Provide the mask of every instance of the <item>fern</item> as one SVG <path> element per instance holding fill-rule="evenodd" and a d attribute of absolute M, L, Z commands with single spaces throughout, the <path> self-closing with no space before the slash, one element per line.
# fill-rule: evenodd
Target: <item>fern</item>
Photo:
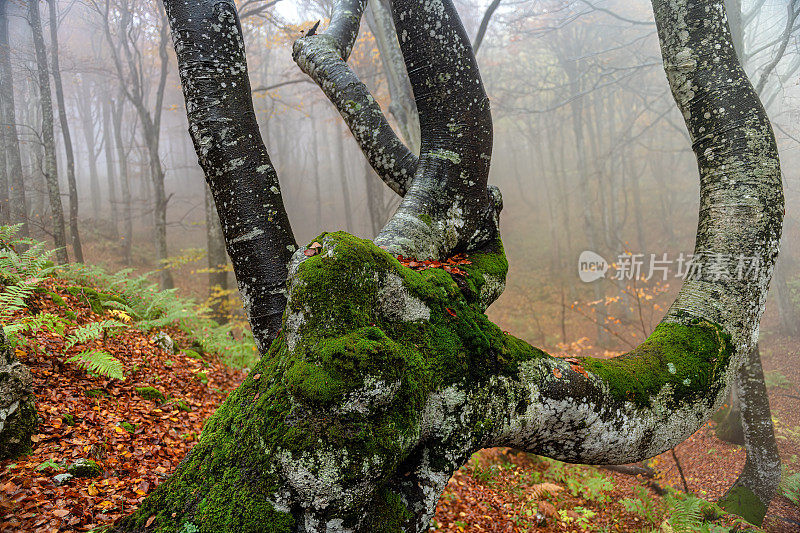
<path fill-rule="evenodd" d="M 124 371 L 124 364 L 118 359 L 107 352 L 102 350 L 93 349 L 84 351 L 68 358 L 67 361 L 76 363 L 83 367 L 88 371 L 108 377 L 121 380 L 125 380 Z"/>
<path fill-rule="evenodd" d="M 667 506 L 668 516 L 667 521 L 676 533 L 694 533 L 700 530 L 702 526 L 702 514 L 701 505 L 702 501 L 698 498 L 693 496 L 687 495 L 683 498 L 678 498 L 672 495 L 668 495 L 663 499 Z"/>
<path fill-rule="evenodd" d="M 105 320 L 98 322 L 93 322 L 78 328 L 70 335 L 65 344 L 65 351 L 77 344 L 84 344 L 90 341 L 98 338 L 106 332 L 114 328 L 125 327 L 125 324 L 116 320 Z"/>

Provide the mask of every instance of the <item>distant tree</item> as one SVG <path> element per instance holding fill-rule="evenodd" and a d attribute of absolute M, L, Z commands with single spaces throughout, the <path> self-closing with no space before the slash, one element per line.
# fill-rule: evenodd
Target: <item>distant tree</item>
<path fill-rule="evenodd" d="M 78 215 L 79 209 L 77 183 L 75 173 L 75 161 L 71 135 L 66 108 L 59 61 L 58 28 L 58 21 L 56 0 L 48 0 L 51 48 L 51 65 L 58 109 L 59 120 L 64 144 L 69 198 L 69 215 L 70 237 L 76 262 L 84 262 L 78 222 Z"/>
<path fill-rule="evenodd" d="M 22 161 L 16 124 L 17 124 L 13 82 L 14 78 L 10 58 L 10 48 L 8 34 L 8 18 L 9 0 L 0 0 L 0 102 L 3 134 L 0 138 L 3 144 L 1 149 L 4 153 L 8 179 L 10 210 L 10 221 L 24 224 L 20 232 L 21 236 L 28 236 L 27 206 L 22 169 Z"/>
<path fill-rule="evenodd" d="M 503 290 L 507 265 L 499 235 L 500 193 L 487 183 L 492 141 L 492 118 L 471 45 L 451 0 L 393 0 L 391 9 L 421 122 L 421 153 L 415 157 L 393 133 L 374 101 L 346 64 L 366 1 L 337 1 L 328 30 L 299 39 L 294 48 L 296 61 L 315 78 L 339 110 L 377 173 L 404 200 L 373 242 L 328 232 L 298 250 L 282 202 L 277 176 L 259 135 L 252 104 L 241 30 L 232 0 L 166 1 L 193 140 L 217 206 L 228 249 L 262 359 L 207 423 L 199 441 L 174 474 L 143 501 L 139 510 L 116 525 L 117 531 L 283 531 L 287 532 L 426 531 L 439 497 L 453 472 L 481 447 L 508 446 L 575 463 L 622 464 L 651 457 L 672 447 L 696 431 L 721 404 L 738 371 L 754 346 L 781 234 L 783 198 L 777 150 L 769 121 L 735 55 L 722 0 L 690 1 L 652 0 L 665 70 L 692 141 L 700 172 L 700 210 L 693 270 L 661 323 L 644 343 L 617 359 L 557 359 L 500 330 L 483 313 Z M 442 261 L 457 253 L 468 253 L 465 277 L 438 268 L 414 271 L 395 257 Z M 720 275 L 734 271 L 741 257 L 753 265 L 750 278 Z"/>
<path fill-rule="evenodd" d="M 28 0 L 28 20 L 32 33 L 36 60 L 39 89 L 39 98 L 41 109 L 41 137 L 44 153 L 43 171 L 49 200 L 53 235 L 56 247 L 56 256 L 59 262 L 64 263 L 68 262 L 65 225 L 59 185 L 54 133 L 54 120 L 47 54 L 43 36 L 39 6 L 39 0 Z"/>

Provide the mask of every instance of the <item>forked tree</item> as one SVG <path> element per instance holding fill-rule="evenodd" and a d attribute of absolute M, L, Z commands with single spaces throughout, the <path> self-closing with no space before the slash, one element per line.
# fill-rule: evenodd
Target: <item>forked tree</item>
<path fill-rule="evenodd" d="M 393 133 L 375 100 L 346 64 L 367 0 L 338 0 L 327 31 L 300 39 L 294 46 L 295 62 L 316 80 L 341 113 L 374 169 L 404 201 L 373 243 L 339 232 L 321 234 L 312 245 L 297 247 L 284 209 L 277 177 L 259 134 L 251 100 L 241 28 L 233 0 L 165 0 L 178 59 L 192 138 L 218 209 L 228 250 L 262 359 L 207 423 L 198 443 L 171 476 L 144 500 L 139 510 L 116 525 L 118 531 L 268 531 L 272 532 L 425 531 L 448 479 L 473 453 L 485 447 L 506 446 L 571 462 L 602 464 L 630 463 L 657 455 L 686 439 L 716 411 L 755 342 L 781 234 L 783 201 L 777 149 L 768 119 L 734 53 L 722 0 L 653 0 L 665 69 L 676 102 L 686 122 L 700 170 L 700 210 L 693 269 L 665 317 L 648 339 L 629 353 L 612 359 L 557 359 L 498 329 L 483 313 L 503 290 L 507 266 L 499 234 L 500 193 L 486 184 L 493 141 L 490 108 L 471 47 L 451 0 L 393 0 L 393 17 L 420 117 L 422 148 L 418 158 Z M 465 276 L 454 276 L 442 269 L 413 270 L 401 265 L 396 256 L 443 259 L 460 252 L 470 255 Z M 761 496 L 770 480 L 739 488 L 742 501 Z"/>

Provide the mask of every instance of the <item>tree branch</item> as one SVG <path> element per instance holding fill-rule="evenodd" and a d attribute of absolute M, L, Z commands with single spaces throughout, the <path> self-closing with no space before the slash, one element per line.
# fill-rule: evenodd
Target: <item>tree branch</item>
<path fill-rule="evenodd" d="M 419 113 L 422 142 L 420 161 L 408 193 L 394 215 L 376 238 L 376 244 L 385 247 L 393 253 L 420 258 L 443 258 L 458 250 L 477 249 L 495 238 L 502 201 L 496 187 L 487 192 L 487 182 L 492 146 L 492 123 L 489 105 L 472 48 L 452 0 L 395 0 L 392 5 L 394 21 Z"/>
<path fill-rule="evenodd" d="M 493 0 L 491 4 L 487 8 L 481 22 L 472 46 L 474 54 L 477 56 L 479 50 L 491 19 L 494 13 L 499 6 L 502 0 Z"/>
<path fill-rule="evenodd" d="M 368 0 L 336 0 L 331 23 L 325 32 L 298 39 L 293 46 L 293 57 L 298 66 L 316 82 L 330 101 L 334 104 L 345 121 L 371 166 L 389 187 L 403 197 L 406 193 L 409 181 L 413 175 L 418 163 L 417 158 L 397 136 L 386 119 L 379 105 L 367 88 L 349 67 L 346 62 L 358 33 L 360 18 Z"/>
<path fill-rule="evenodd" d="M 263 354 L 278 331 L 286 299 L 287 263 L 297 247 L 282 200 L 278 178 L 260 135 L 251 97 L 242 32 L 233 0 L 204 0 L 188 3 L 177 0 L 166 0 L 164 4 L 170 21 L 192 138 L 219 214 L 228 251 L 256 342 Z"/>

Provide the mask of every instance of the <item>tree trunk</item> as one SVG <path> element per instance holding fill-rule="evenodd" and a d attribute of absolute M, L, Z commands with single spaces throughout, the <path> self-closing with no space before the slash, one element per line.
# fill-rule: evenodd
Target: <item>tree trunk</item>
<path fill-rule="evenodd" d="M 9 0 L 0 0 L 0 105 L 2 105 L 3 128 L 4 132 L 2 149 L 5 153 L 8 176 L 10 211 L 10 221 L 23 224 L 19 234 L 22 238 L 29 235 L 27 204 L 23 176 L 21 155 L 16 126 L 17 121 L 14 97 L 14 90 L 13 73 L 10 60 L 10 47 L 8 37 L 8 18 Z"/>
<path fill-rule="evenodd" d="M 48 0 L 51 43 L 51 53 L 52 71 L 59 114 L 59 118 L 65 150 L 66 170 L 69 194 L 69 221 L 71 241 L 75 260 L 80 263 L 84 261 L 78 225 L 78 193 L 75 172 L 75 162 L 71 136 L 66 109 L 59 62 L 58 31 L 58 22 L 56 8 L 56 0 Z"/>
<path fill-rule="evenodd" d="M 207 253 L 209 273 L 209 297 L 212 302 L 212 318 L 220 324 L 228 323 L 229 315 L 226 304 L 229 299 L 225 292 L 228 288 L 227 255 L 223 233 L 210 189 L 205 184 L 205 212 L 207 243 Z"/>
<path fill-rule="evenodd" d="M 103 122 L 103 141 L 105 152 L 106 170 L 109 193 L 108 191 L 109 201 L 110 215 L 112 227 L 112 236 L 115 240 L 119 238 L 119 207 L 117 197 L 116 179 L 113 159 L 114 149 L 112 143 L 112 127 L 110 118 L 111 112 L 111 99 L 106 95 L 103 100 L 102 116 Z"/>
<path fill-rule="evenodd" d="M 122 237 L 122 253 L 123 259 L 126 265 L 131 265 L 132 231 L 132 200 L 128 172 L 127 152 L 123 140 L 122 123 L 124 112 L 124 98 L 121 94 L 117 99 L 112 115 L 112 120 L 116 153 L 118 162 L 120 179 L 123 208 L 123 219 L 124 233 Z"/>
<path fill-rule="evenodd" d="M 96 146 L 97 140 L 95 129 L 95 119 L 93 110 L 96 99 L 92 97 L 92 88 L 87 75 L 83 75 L 81 78 L 82 91 L 84 96 L 78 98 L 78 104 L 77 106 L 82 125 L 82 129 L 87 156 L 86 160 L 88 165 L 90 179 L 89 183 L 92 213 L 92 219 L 97 220 L 101 220 L 101 194 L 97 162 L 99 151 Z"/>
<path fill-rule="evenodd" d="M 45 45 L 43 37 L 38 0 L 30 0 L 28 4 L 29 23 L 32 31 L 37 67 L 42 117 L 42 139 L 44 151 L 44 160 L 43 171 L 47 186 L 56 251 L 56 257 L 61 264 L 68 262 L 66 235 L 63 211 L 58 180 L 58 175 L 56 159 L 52 103 L 48 68 Z"/>
<path fill-rule="evenodd" d="M 354 231 L 353 217 L 349 191 L 348 176 L 348 171 L 342 133 L 337 128 L 334 134 L 337 139 L 337 155 L 339 170 L 339 177 L 342 193 L 345 218 L 345 229 L 350 232 Z"/>
<path fill-rule="evenodd" d="M 736 373 L 754 345 L 782 229 L 783 199 L 776 143 L 764 111 L 733 54 L 721 0 L 710 0 L 706 9 L 688 9 L 685 3 L 653 0 L 666 72 L 676 101 L 690 131 L 700 170 L 701 200 L 695 255 L 702 268 L 688 278 L 663 321 L 642 345 L 614 359 L 553 357 L 500 330 L 484 313 L 503 290 L 507 265 L 498 233 L 499 191 L 486 188 L 492 131 L 491 117 L 471 46 L 452 1 L 393 0 L 393 13 L 418 105 L 423 149 L 404 201 L 373 243 L 339 232 L 318 236 L 319 247 L 298 250 L 287 262 L 286 307 L 281 332 L 246 378 L 207 422 L 198 443 L 173 474 L 143 501 L 138 511 L 116 525 L 116 531 L 275 532 L 425 532 L 449 477 L 478 449 L 503 445 L 576 463 L 625 464 L 653 456 L 675 446 L 702 426 L 723 400 Z M 264 283 L 258 276 L 245 277 L 254 268 L 278 268 L 291 245 L 278 184 L 253 118 L 242 35 L 233 0 L 167 1 L 191 131 L 200 160 L 213 193 L 239 283 Z M 341 62 L 356 38 L 364 0 L 337 2 L 328 30 L 307 40 L 334 42 Z M 460 250 L 469 254 L 466 277 L 452 276 L 442 269 L 413 270 L 400 264 L 395 255 L 443 259 Z M 713 277 L 711 261 L 736 253 L 756 258 L 761 266 L 749 280 Z M 247 315 L 256 323 L 259 309 L 250 302 Z M 248 246 L 253 238 L 261 238 L 259 249 Z M 229 87 L 220 99 L 219 84 Z"/>
<path fill-rule="evenodd" d="M 781 479 L 781 461 L 775 438 L 767 391 L 765 384 L 758 346 L 756 346 L 740 369 L 734 389 L 739 400 L 741 425 L 743 429 L 744 443 L 747 454 L 745 466 L 734 484 L 718 502 L 723 509 L 741 516 L 751 523 L 760 526 Z"/>
<path fill-rule="evenodd" d="M 5 147 L 6 145 L 5 132 L 7 128 L 3 112 L 2 105 L 0 105 L 0 225 L 6 225 L 10 223 L 9 184 Z"/>

